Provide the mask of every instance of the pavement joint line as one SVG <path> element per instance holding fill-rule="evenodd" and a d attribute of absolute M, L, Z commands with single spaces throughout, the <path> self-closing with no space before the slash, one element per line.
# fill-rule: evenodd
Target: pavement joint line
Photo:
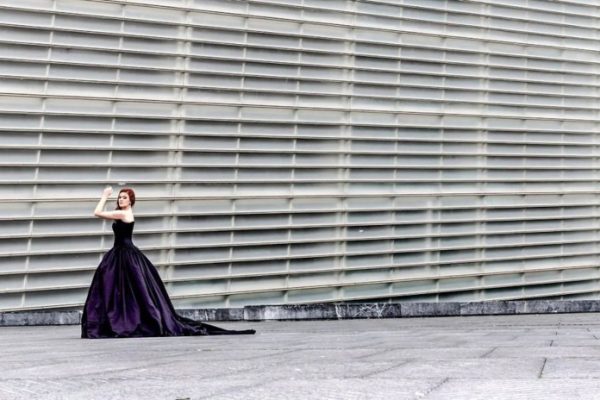
<path fill-rule="evenodd" d="M 399 367 L 410 363 L 414 361 L 414 359 L 409 359 L 386 368 L 380 370 L 369 372 L 365 374 L 355 376 L 353 379 L 363 379 L 371 377 L 378 374 L 392 370 Z"/>
<path fill-rule="evenodd" d="M 497 346 L 495 347 L 493 347 L 493 348 L 482 355 L 481 354 L 480 358 L 484 358 L 488 356 L 498 348 Z"/>
<path fill-rule="evenodd" d="M 243 358 L 242 358 L 235 359 L 241 361 L 256 360 L 254 359 L 268 358 L 281 355 L 288 354 L 300 351 L 302 349 L 293 349 L 291 350 L 287 350 L 274 353 L 271 354 L 254 356 Z"/>
<path fill-rule="evenodd" d="M 538 379 L 541 379 L 547 362 L 547 358 L 545 356 L 544 359 L 543 364 L 538 375 Z"/>
<path fill-rule="evenodd" d="M 355 357 L 353 358 L 356 360 L 361 360 L 365 359 L 378 355 L 388 353 L 394 350 L 394 348 L 389 348 L 378 351 L 377 351 L 367 354 Z"/>
<path fill-rule="evenodd" d="M 437 390 L 446 383 L 450 380 L 450 377 L 446 377 L 433 386 L 427 389 L 420 398 L 424 398 L 428 397 L 431 393 Z"/>

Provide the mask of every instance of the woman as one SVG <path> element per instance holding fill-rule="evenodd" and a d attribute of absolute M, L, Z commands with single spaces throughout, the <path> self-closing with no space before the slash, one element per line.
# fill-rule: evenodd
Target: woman
<path fill-rule="evenodd" d="M 133 207 L 135 203 L 135 192 L 129 188 L 121 189 L 118 196 L 116 211 L 104 211 L 105 204 L 113 189 L 108 187 L 104 191 L 94 213 L 98 217 L 115 221 L 112 226 L 115 236 L 114 247 L 105 254 L 94 275 L 84 307 L 82 319 L 82 338 L 99 338 L 200 335 L 243 334 L 255 334 L 254 330 L 235 331 L 227 330 L 179 316 L 175 311 L 157 271 L 153 265 L 132 242 L 132 235 L 134 223 Z"/>

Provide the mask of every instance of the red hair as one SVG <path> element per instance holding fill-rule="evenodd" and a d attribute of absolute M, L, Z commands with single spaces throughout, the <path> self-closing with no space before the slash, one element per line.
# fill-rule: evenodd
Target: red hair
<path fill-rule="evenodd" d="M 135 192 L 130 188 L 124 188 L 119 191 L 119 195 L 117 197 L 117 205 L 116 210 L 120 209 L 119 202 L 118 200 L 119 196 L 122 192 L 126 192 L 128 195 L 130 202 L 131 207 L 133 207 L 135 203 Z"/>

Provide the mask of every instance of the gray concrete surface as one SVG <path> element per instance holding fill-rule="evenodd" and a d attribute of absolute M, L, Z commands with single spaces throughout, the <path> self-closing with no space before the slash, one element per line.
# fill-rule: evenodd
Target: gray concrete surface
<path fill-rule="evenodd" d="M 429 399 L 600 399 L 600 313 L 581 314 L 561 314 L 320 321 L 266 322 L 227 322 L 219 325 L 232 328 L 257 328 L 256 336 L 154 338 L 93 340 L 79 340 L 79 326 L 25 327 L 0 327 L 0 399 L 191 399 Z"/>

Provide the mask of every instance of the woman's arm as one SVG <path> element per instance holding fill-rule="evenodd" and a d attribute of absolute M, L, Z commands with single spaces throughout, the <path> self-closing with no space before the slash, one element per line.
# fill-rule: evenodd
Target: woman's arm
<path fill-rule="evenodd" d="M 101 218 L 114 220 L 119 219 L 123 219 L 124 215 L 123 211 L 103 211 L 108 198 L 112 193 L 112 188 L 110 187 L 105 188 L 101 197 L 95 209 L 94 214 L 97 217 Z"/>

